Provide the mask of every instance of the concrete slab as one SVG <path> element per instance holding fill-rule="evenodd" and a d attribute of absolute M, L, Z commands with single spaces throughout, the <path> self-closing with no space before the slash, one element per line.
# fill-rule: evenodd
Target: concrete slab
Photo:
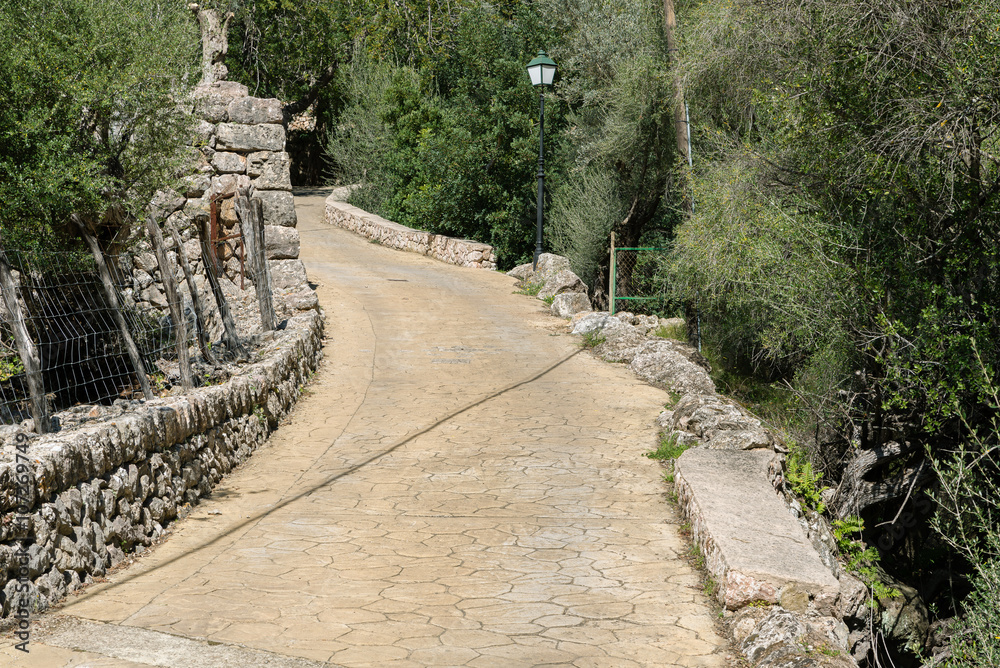
<path fill-rule="evenodd" d="M 730 451 L 695 448 L 687 451 L 676 461 L 675 482 L 680 505 L 692 527 L 695 541 L 705 557 L 707 568 L 719 585 L 718 597 L 727 608 L 734 610 L 757 601 L 783 605 L 788 610 L 803 612 L 811 607 L 823 614 L 833 614 L 839 590 L 838 581 L 823 563 L 800 526 L 770 483 L 767 469 L 775 453 L 768 451 Z"/>

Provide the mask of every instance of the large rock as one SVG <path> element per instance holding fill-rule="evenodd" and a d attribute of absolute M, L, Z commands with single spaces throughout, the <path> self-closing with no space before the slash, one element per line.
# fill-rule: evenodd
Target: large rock
<path fill-rule="evenodd" d="M 568 293 L 587 293 L 587 287 L 577 275 L 568 269 L 564 269 L 545 277 L 543 286 L 537 295 L 539 299 L 546 299 L 559 294 Z"/>
<path fill-rule="evenodd" d="M 305 268 L 302 262 L 296 259 L 290 259 L 288 260 L 273 260 L 269 262 L 269 266 L 272 280 L 272 286 L 275 290 L 294 291 L 300 290 L 309 287 Z"/>
<path fill-rule="evenodd" d="M 249 188 L 251 184 L 250 178 L 243 174 L 223 174 L 212 178 L 210 192 L 214 195 L 224 195 L 236 193 Z"/>
<path fill-rule="evenodd" d="M 570 326 L 572 334 L 582 335 L 599 332 L 610 324 L 614 327 L 619 321 L 611 316 L 605 311 L 581 313 L 574 315 L 571 321 Z M 615 319 L 614 323 L 610 322 Z"/>
<path fill-rule="evenodd" d="M 715 386 L 705 369 L 689 360 L 687 356 L 677 350 L 680 344 L 664 340 L 653 340 L 646 343 L 637 353 L 629 366 L 635 373 L 648 382 L 682 394 L 692 393 L 714 394 Z"/>
<path fill-rule="evenodd" d="M 594 353 L 609 362 L 630 362 L 646 342 L 645 336 L 633 326 L 622 323 L 616 326 L 605 327 L 601 331 L 604 337 L 604 341 L 594 347 Z"/>
<path fill-rule="evenodd" d="M 673 408 L 670 429 L 690 433 L 697 437 L 709 447 L 715 449 L 745 450 L 757 448 L 770 448 L 773 444 L 773 438 L 757 419 L 749 415 L 737 405 L 715 394 L 691 393 L 682 397 Z"/>
<path fill-rule="evenodd" d="M 221 123 L 217 126 L 216 145 L 217 150 L 224 150 L 244 152 L 261 151 L 283 151 L 285 143 L 285 129 L 280 125 L 245 125 L 229 123 Z"/>
<path fill-rule="evenodd" d="M 282 104 L 280 100 L 272 98 L 266 99 L 251 97 L 237 98 L 230 102 L 227 108 L 229 122 L 244 124 L 280 124 L 283 120 Z"/>
<path fill-rule="evenodd" d="M 271 225 L 289 227 L 295 227 L 297 222 L 292 193 L 285 191 L 275 191 L 257 190 L 254 196 L 262 201 L 265 225 Z"/>
<path fill-rule="evenodd" d="M 691 525 L 694 539 L 704 556 L 706 568 L 719 585 L 718 598 L 728 609 L 735 610 L 755 602 L 781 605 L 799 612 L 814 611 L 824 615 L 835 614 L 840 584 L 822 561 L 797 520 L 788 511 L 784 500 L 775 490 L 769 478 L 769 469 L 775 454 L 768 451 L 736 451 L 714 450 L 698 447 L 686 451 L 675 461 L 675 485 L 682 512 Z"/>
<path fill-rule="evenodd" d="M 229 81 L 220 81 L 205 85 L 200 85 L 192 91 L 192 98 L 194 102 L 194 111 L 195 115 L 212 123 L 225 122 L 229 120 L 228 107 L 233 100 L 246 97 L 249 91 L 245 85 Z"/>
<path fill-rule="evenodd" d="M 222 151 L 216 151 L 212 157 L 211 162 L 214 169 L 220 173 L 245 173 L 247 168 L 247 158 L 237 153 Z"/>
<path fill-rule="evenodd" d="M 254 186 L 260 190 L 291 190 L 292 186 L 290 178 L 290 161 L 286 152 L 270 152 L 262 151 L 249 154 L 247 172 L 253 179 Z"/>
<path fill-rule="evenodd" d="M 917 589 L 898 581 L 889 581 L 888 584 L 900 592 L 898 596 L 880 600 L 881 610 L 878 619 L 883 633 L 901 645 L 911 645 L 917 647 L 924 647 L 930 627 L 930 617 L 929 612 Z"/>
<path fill-rule="evenodd" d="M 552 314 L 562 318 L 566 318 L 578 313 L 591 311 L 592 307 L 589 299 L 585 293 L 569 292 L 567 293 L 559 294 L 554 297 L 550 310 Z"/>
<path fill-rule="evenodd" d="M 300 243 L 299 234 L 296 228 L 268 225 L 264 225 L 266 254 L 269 260 L 297 259 L 299 255 Z"/>
<path fill-rule="evenodd" d="M 803 618 L 779 607 L 760 609 L 749 608 L 738 613 L 727 621 L 737 645 L 754 668 L 857 668 L 857 663 L 847 654 L 845 640 L 846 627 L 835 619 L 827 617 Z"/>

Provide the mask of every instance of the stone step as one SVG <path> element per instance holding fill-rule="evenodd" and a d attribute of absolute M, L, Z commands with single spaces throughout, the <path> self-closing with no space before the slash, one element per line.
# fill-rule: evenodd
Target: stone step
<path fill-rule="evenodd" d="M 692 527 L 694 539 L 704 556 L 707 570 L 718 584 L 718 599 L 731 611 L 755 602 L 781 605 L 785 609 L 797 612 L 815 611 L 823 615 L 835 615 L 840 583 L 824 564 L 800 525 L 771 484 L 768 472 L 774 453 L 767 450 L 736 451 L 695 448 L 685 451 L 675 463 L 675 484 L 681 508 Z"/>

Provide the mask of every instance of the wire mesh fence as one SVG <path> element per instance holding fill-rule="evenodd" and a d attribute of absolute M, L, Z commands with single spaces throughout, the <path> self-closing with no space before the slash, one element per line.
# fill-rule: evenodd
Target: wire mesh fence
<path fill-rule="evenodd" d="M 671 310 L 672 304 L 668 295 L 666 282 L 661 278 L 663 274 L 660 270 L 660 265 L 665 256 L 667 249 L 650 247 L 615 247 L 612 241 L 611 254 L 611 266 L 609 292 L 609 305 L 611 314 L 621 311 L 661 315 Z"/>
<path fill-rule="evenodd" d="M 119 398 L 131 398 L 139 389 L 139 380 L 125 347 L 124 338 L 116 323 L 93 257 L 83 252 L 51 251 L 21 251 L 4 249 L 19 295 L 19 305 L 31 340 L 36 348 L 49 411 L 59 411 L 78 404 L 109 404 Z M 140 351 L 145 373 L 154 373 L 156 359 L 172 356 L 175 346 L 173 323 L 154 308 L 140 308 L 133 297 L 132 255 L 104 255 L 128 330 Z M 30 417 L 30 395 L 23 362 L 20 358 L 13 334 L 12 314 L 4 300 L 0 299 L 0 423 L 13 424 Z"/>

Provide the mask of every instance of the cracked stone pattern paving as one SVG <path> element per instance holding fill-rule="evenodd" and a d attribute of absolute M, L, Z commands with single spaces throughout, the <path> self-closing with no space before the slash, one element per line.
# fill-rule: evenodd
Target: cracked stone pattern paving
<path fill-rule="evenodd" d="M 682 559 L 685 551 L 657 464 L 641 455 L 655 444 L 654 418 L 667 400 L 666 394 L 639 381 L 626 369 L 578 353 L 543 376 L 476 405 L 427 430 L 444 416 L 538 373 L 574 352 L 577 344 L 536 300 L 513 293 L 513 280 L 497 273 L 451 267 L 413 254 L 391 251 L 321 223 L 322 196 L 298 198 L 302 252 L 328 318 L 324 366 L 291 417 L 262 449 L 176 527 L 171 538 L 124 572 L 67 604 L 61 614 L 347 666 L 467 666 L 488 668 L 531 666 L 726 666 L 727 643 L 718 634 L 697 573 Z"/>

